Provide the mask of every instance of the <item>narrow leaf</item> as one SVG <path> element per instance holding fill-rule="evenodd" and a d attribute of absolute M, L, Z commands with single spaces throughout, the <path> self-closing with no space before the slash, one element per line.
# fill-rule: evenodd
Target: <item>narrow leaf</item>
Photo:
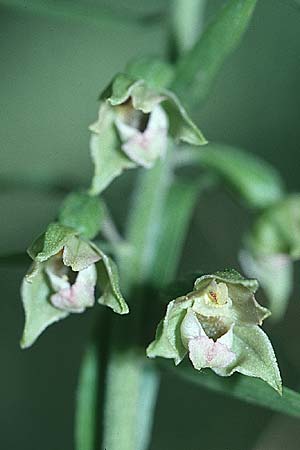
<path fill-rule="evenodd" d="M 186 163 L 193 162 L 211 171 L 220 177 L 223 182 L 233 191 L 249 206 L 255 208 L 265 208 L 281 199 L 284 194 L 284 189 L 282 181 L 279 174 L 271 165 L 254 155 L 240 149 L 225 145 L 219 144 L 209 144 L 205 151 L 200 152 L 196 150 L 198 149 L 187 151 Z"/>
<path fill-rule="evenodd" d="M 139 413 L 138 415 L 136 428 L 138 431 L 136 450 L 144 450 L 148 449 L 151 438 L 153 421 L 160 379 L 160 374 L 155 365 L 150 363 L 144 365 L 140 385 L 139 400 L 137 409 Z"/>
<path fill-rule="evenodd" d="M 249 23 L 256 4 L 256 0 L 229 0 L 206 29 L 194 47 L 179 60 L 176 76 L 172 87 L 178 94 L 194 103 L 204 99 L 208 93 L 215 78 L 227 56 L 234 50 L 239 43 Z"/>
<path fill-rule="evenodd" d="M 178 376 L 197 385 L 234 398 L 284 414 L 300 418 L 300 394 L 284 386 L 282 396 L 280 396 L 274 390 L 261 380 L 236 374 L 229 378 L 223 378 L 209 371 L 205 371 L 201 373 L 195 371 L 192 367 L 188 367 L 183 365 L 176 367 L 165 361 L 160 361 L 161 366 L 168 369 Z"/>
<path fill-rule="evenodd" d="M 95 345 L 90 345 L 85 354 L 83 359 L 78 383 L 76 407 L 75 428 L 75 446 L 76 450 L 94 450 L 95 446 L 95 439 L 97 399 L 98 369 L 97 349 Z"/>
<path fill-rule="evenodd" d="M 206 5 L 206 0 L 172 0 L 171 19 L 171 31 L 174 42 L 174 49 L 175 55 L 183 53 L 185 51 L 190 50 L 196 42 L 202 31 L 204 14 L 204 10 Z"/>

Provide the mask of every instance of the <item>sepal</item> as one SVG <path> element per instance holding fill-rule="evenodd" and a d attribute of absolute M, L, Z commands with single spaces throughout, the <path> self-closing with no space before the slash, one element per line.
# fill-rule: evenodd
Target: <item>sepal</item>
<path fill-rule="evenodd" d="M 236 325 L 233 330 L 233 351 L 236 355 L 232 364 L 222 369 L 216 369 L 213 371 L 222 376 L 229 376 L 236 372 L 238 372 L 248 376 L 260 378 L 266 382 L 281 395 L 282 391 L 282 383 L 280 373 L 274 351 L 269 339 L 262 329 L 258 326 L 254 325 L 241 327 Z"/>

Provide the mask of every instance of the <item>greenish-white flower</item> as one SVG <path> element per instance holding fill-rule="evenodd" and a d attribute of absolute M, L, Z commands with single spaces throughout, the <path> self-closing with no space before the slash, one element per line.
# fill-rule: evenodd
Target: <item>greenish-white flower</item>
<path fill-rule="evenodd" d="M 21 344 L 23 348 L 29 347 L 49 325 L 67 316 L 71 313 L 81 313 L 87 308 L 93 306 L 95 302 L 96 286 L 98 281 L 103 295 L 98 299 L 99 303 L 107 305 L 120 314 L 128 314 L 128 307 L 120 292 L 116 267 L 112 260 L 93 243 L 79 236 L 75 229 L 56 223 L 49 225 L 45 233 L 35 241 L 28 251 L 33 260 L 33 264 L 23 281 L 21 289 L 21 294 L 25 312 L 25 326 Z"/>
<path fill-rule="evenodd" d="M 189 117 L 181 103 L 174 93 L 163 87 L 158 87 L 141 78 L 135 78 L 127 74 L 119 74 L 101 96 L 98 120 L 89 127 L 92 132 L 91 141 L 91 152 L 95 167 L 95 172 L 91 190 L 93 194 L 99 193 L 117 176 L 125 169 L 141 166 L 149 169 L 155 164 L 157 160 L 164 157 L 167 151 L 169 139 L 180 140 L 195 145 L 204 145 L 206 141 L 201 132 Z"/>
<path fill-rule="evenodd" d="M 208 367 L 221 376 L 228 376 L 237 371 L 246 375 L 262 378 L 277 390 L 281 392 L 281 379 L 273 349 L 268 338 L 259 326 L 265 318 L 269 316 L 269 311 L 257 303 L 254 294 L 258 286 L 256 280 L 247 280 L 234 271 L 225 271 L 199 277 L 195 282 L 193 291 L 170 302 L 165 317 L 158 327 L 155 340 L 148 346 L 147 353 L 150 358 L 159 356 L 174 359 L 175 364 L 179 364 L 187 353 L 195 369 L 200 370 Z"/>

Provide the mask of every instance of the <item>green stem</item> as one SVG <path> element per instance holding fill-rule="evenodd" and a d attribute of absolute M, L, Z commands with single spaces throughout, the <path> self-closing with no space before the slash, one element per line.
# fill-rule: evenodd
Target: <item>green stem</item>
<path fill-rule="evenodd" d="M 112 319 L 111 340 L 109 345 L 107 363 L 105 371 L 106 388 L 100 437 L 102 449 L 119 450 L 146 450 L 149 444 L 159 382 L 159 375 L 155 365 L 145 357 L 145 344 L 140 339 L 144 314 L 149 298 L 143 287 L 148 283 L 159 287 L 169 282 L 174 276 L 190 218 L 200 190 L 207 187 L 207 180 L 187 182 L 172 180 L 171 169 L 171 153 L 167 159 L 157 164 L 153 170 L 138 174 L 136 190 L 127 228 L 127 241 L 131 250 L 125 252 L 121 245 L 120 266 L 125 289 L 130 296 L 132 306 L 130 315 L 120 318 L 116 315 Z M 75 450 L 82 450 L 79 445 Z"/>
<path fill-rule="evenodd" d="M 128 239 L 134 249 L 127 259 L 123 259 L 121 266 L 129 289 L 134 300 L 134 306 L 129 316 L 121 320 L 114 319 L 113 340 L 110 351 L 107 376 L 108 381 L 106 394 L 104 432 L 104 448 L 112 450 L 144 450 L 148 449 L 159 381 L 156 366 L 145 358 L 145 343 L 139 343 L 143 318 L 143 303 L 147 312 L 149 298 L 143 287 L 146 282 L 159 287 L 169 282 L 174 276 L 189 220 L 197 199 L 199 189 L 205 187 L 207 183 L 191 182 L 174 182 L 170 184 L 171 178 L 168 160 L 161 163 L 138 179 L 137 190 L 128 228 Z"/>
<path fill-rule="evenodd" d="M 126 283 L 126 288 L 131 290 L 133 285 L 139 285 L 146 282 L 151 282 L 151 274 L 156 255 L 157 241 L 160 229 L 169 187 L 172 180 L 169 158 L 170 154 L 164 161 L 160 161 L 154 168 L 146 172 L 144 170 L 139 173 L 134 195 L 133 203 L 130 209 L 130 213 L 127 230 L 127 241 L 132 250 L 130 254 L 121 260 L 121 273 Z"/>
<path fill-rule="evenodd" d="M 200 186 L 198 182 L 188 182 L 176 181 L 172 186 L 169 192 L 160 234 L 155 266 L 153 268 L 153 279 L 156 286 L 162 286 L 171 281 L 178 264 L 188 226 L 197 200 Z"/>
<path fill-rule="evenodd" d="M 145 357 L 144 346 L 140 343 L 141 325 L 143 310 L 142 306 L 145 296 L 141 288 L 144 283 L 151 282 L 151 272 L 156 256 L 156 249 L 161 222 L 168 190 L 171 180 L 169 158 L 157 164 L 153 170 L 139 173 L 133 204 L 131 208 L 127 232 L 127 240 L 131 246 L 132 252 L 121 255 L 120 267 L 125 289 L 134 300 L 134 307 L 128 317 L 120 319 L 115 318 L 107 370 L 107 385 L 104 415 L 104 448 L 111 450 L 145 450 L 149 443 L 151 424 L 159 382 L 158 375 L 155 369 L 147 369 L 150 363 Z"/>
<path fill-rule="evenodd" d="M 190 221 L 199 196 L 206 190 L 215 186 L 215 178 L 207 174 L 195 180 L 175 180 L 169 191 L 157 247 L 156 261 L 153 270 L 152 275 L 155 286 L 161 287 L 171 282 L 174 277 L 179 261 Z"/>

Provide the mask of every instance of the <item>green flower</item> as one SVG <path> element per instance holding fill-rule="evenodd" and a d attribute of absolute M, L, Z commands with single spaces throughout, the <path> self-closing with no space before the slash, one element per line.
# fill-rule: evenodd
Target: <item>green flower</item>
<path fill-rule="evenodd" d="M 33 260 L 33 264 L 23 281 L 21 289 L 21 293 L 25 314 L 25 326 L 21 344 L 23 348 L 30 347 L 48 325 L 68 316 L 71 313 L 82 313 L 85 309 L 94 305 L 95 301 L 95 289 L 98 280 L 104 294 L 98 299 L 99 303 L 107 305 L 120 314 L 128 314 L 128 307 L 119 290 L 118 277 L 117 271 L 113 261 L 91 242 L 80 237 L 75 229 L 55 223 L 49 225 L 45 233 L 35 241 L 28 251 Z"/>
<path fill-rule="evenodd" d="M 169 139 L 186 142 L 193 145 L 204 145 L 206 141 L 199 129 L 191 120 L 177 97 L 170 91 L 164 87 L 158 87 L 147 80 L 126 74 L 119 74 L 101 96 L 98 120 L 89 127 L 92 132 L 91 141 L 91 152 L 95 167 L 95 172 L 91 190 L 93 194 L 99 193 L 117 176 L 125 169 L 141 166 L 150 169 L 158 159 L 163 158 L 167 151 Z"/>
<path fill-rule="evenodd" d="M 254 296 L 256 290 L 258 286 L 256 281 L 244 279 L 241 275 L 234 271 L 225 271 L 199 277 L 195 282 L 193 291 L 170 302 L 165 317 L 158 327 L 155 340 L 150 344 L 147 350 L 148 357 L 158 357 L 173 358 L 176 365 L 188 354 L 195 369 L 200 370 L 208 367 L 221 376 L 230 376 L 235 372 L 239 372 L 249 376 L 259 377 L 267 382 L 275 389 L 281 392 L 281 379 L 273 349 L 268 338 L 259 326 L 265 318 L 269 316 L 269 311 L 258 304 Z"/>

